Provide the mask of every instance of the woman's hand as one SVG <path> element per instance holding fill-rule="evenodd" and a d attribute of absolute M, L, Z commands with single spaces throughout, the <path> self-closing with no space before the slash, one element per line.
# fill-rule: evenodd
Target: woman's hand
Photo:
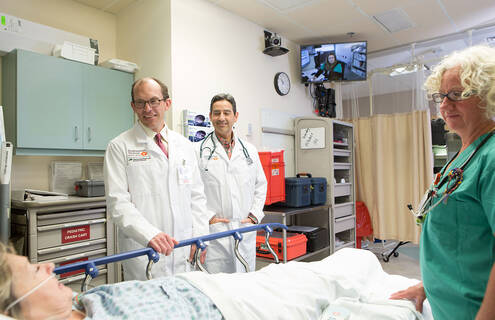
<path fill-rule="evenodd" d="M 423 283 L 421 282 L 416 285 L 408 288 L 404 290 L 399 291 L 391 295 L 390 298 L 396 300 L 405 299 L 413 301 L 415 304 L 416 309 L 420 312 L 422 312 L 423 308 L 423 303 L 426 298 L 425 292 L 424 290 Z"/>

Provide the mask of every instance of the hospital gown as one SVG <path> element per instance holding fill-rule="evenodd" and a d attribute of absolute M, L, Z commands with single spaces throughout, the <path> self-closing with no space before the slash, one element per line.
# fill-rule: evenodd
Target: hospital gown
<path fill-rule="evenodd" d="M 495 136 L 492 136 L 478 151 L 465 168 L 463 176 L 463 181 L 459 186 L 448 198 L 447 203 L 441 203 L 432 210 L 427 216 L 422 230 L 420 251 L 421 259 L 421 269 L 426 294 L 430 302 L 435 320 L 452 319 L 474 319 L 483 299 L 490 272 L 495 259 L 495 153 Z M 460 167 L 474 150 L 487 135 L 483 135 L 479 138 L 458 156 L 451 164 L 449 169 Z M 443 193 L 446 183 L 439 191 Z"/>
<path fill-rule="evenodd" d="M 75 297 L 74 304 L 75 309 L 85 312 L 87 319 L 176 319 L 180 320 L 187 319 L 199 319 L 218 320 L 223 319 L 222 315 L 215 305 L 207 296 L 184 280 L 179 278 L 166 277 L 145 281 L 131 281 L 97 287 Z"/>

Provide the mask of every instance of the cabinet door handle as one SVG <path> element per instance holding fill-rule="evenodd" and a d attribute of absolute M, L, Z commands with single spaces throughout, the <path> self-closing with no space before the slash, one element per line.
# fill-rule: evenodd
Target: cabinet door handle
<path fill-rule="evenodd" d="M 79 139 L 78 132 L 78 126 L 73 127 L 75 128 L 74 132 L 75 138 L 76 143 Z"/>
<path fill-rule="evenodd" d="M 91 142 L 91 129 L 92 128 L 88 127 L 88 142 Z"/>

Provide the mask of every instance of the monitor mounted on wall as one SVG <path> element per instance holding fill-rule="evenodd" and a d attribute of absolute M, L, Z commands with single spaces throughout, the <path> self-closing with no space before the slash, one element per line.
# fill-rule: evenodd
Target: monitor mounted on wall
<path fill-rule="evenodd" d="M 300 47 L 301 67 L 301 77 L 303 83 L 320 83 L 330 81 L 353 81 L 366 80 L 367 72 L 367 41 L 361 41 L 359 42 L 335 43 L 331 43 L 312 45 L 304 45 Z"/>

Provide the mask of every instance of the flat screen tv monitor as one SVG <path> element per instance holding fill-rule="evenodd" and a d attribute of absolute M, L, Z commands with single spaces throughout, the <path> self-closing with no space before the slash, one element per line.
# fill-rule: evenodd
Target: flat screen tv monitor
<path fill-rule="evenodd" d="M 301 65 L 301 77 L 303 83 L 320 83 L 328 81 L 353 81 L 366 80 L 367 72 L 367 41 L 361 41 L 363 42 L 332 43 L 313 45 L 305 45 L 300 47 Z"/>

